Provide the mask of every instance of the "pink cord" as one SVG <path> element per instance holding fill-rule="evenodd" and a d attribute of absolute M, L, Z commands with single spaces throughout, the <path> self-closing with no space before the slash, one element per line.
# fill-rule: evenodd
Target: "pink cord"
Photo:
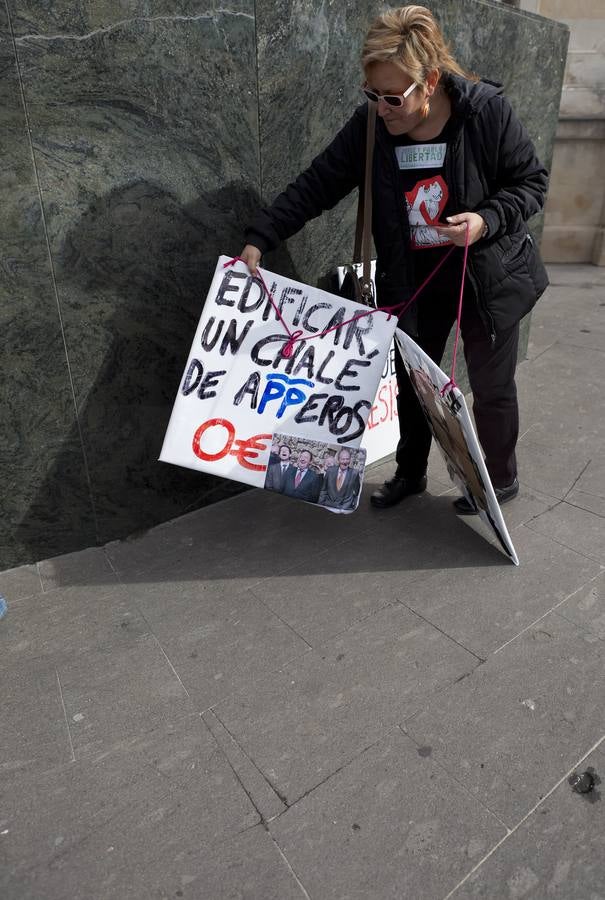
<path fill-rule="evenodd" d="M 454 343 L 451 373 L 450 379 L 440 391 L 440 395 L 443 397 L 448 388 L 452 388 L 457 387 L 455 380 L 455 374 L 457 353 L 460 335 L 463 298 L 467 265 L 470 231 L 468 223 L 466 223 L 466 231 L 462 275 L 459 299 L 456 326 L 456 331 Z"/>
<path fill-rule="evenodd" d="M 388 314 L 388 320 L 394 312 L 401 316 L 408 309 L 454 251 L 456 246 L 452 246 L 443 257 L 435 268 L 417 289 L 409 300 L 390 307 L 379 307 L 357 315 L 321 332 L 305 335 L 302 330 L 292 331 L 283 317 L 260 271 L 257 267 L 258 276 L 279 320 L 287 333 L 289 338 L 281 352 L 283 357 L 290 358 L 294 351 L 294 344 L 298 341 L 323 337 L 333 331 L 367 316 L 380 311 Z M 458 310 L 457 327 L 454 351 L 452 372 L 450 380 L 441 393 L 443 393 L 449 385 L 455 386 L 454 377 L 456 357 L 460 328 L 460 321 L 469 242 L 469 231 L 467 226 L 461 289 Z M 225 263 L 224 269 L 238 261 L 247 262 L 238 256 Z"/>
<path fill-rule="evenodd" d="M 282 315 L 277 305 L 274 301 L 273 297 L 259 269 L 257 269 L 258 275 L 265 291 L 273 307 L 280 322 L 281 322 L 290 338 L 282 350 L 282 356 L 288 358 L 292 356 L 294 342 L 301 339 L 303 332 L 301 331 L 292 332 Z M 247 265 L 246 261 L 240 257 L 236 256 L 223 265 L 225 269 L 238 261 L 242 261 Z"/>

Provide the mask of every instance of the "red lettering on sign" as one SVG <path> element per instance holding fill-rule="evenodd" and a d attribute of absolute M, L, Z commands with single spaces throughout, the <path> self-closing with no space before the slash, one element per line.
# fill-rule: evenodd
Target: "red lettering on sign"
<path fill-rule="evenodd" d="M 214 418 L 202 424 L 196 431 L 193 438 L 192 447 L 193 451 L 197 457 L 205 461 L 212 462 L 222 459 L 229 454 L 235 456 L 239 464 L 246 469 L 258 471 L 265 471 L 267 467 L 265 464 L 260 464 L 250 461 L 258 458 L 259 453 L 267 449 L 267 442 L 272 440 L 272 434 L 258 434 L 246 439 L 239 439 L 235 437 L 235 428 L 230 421 L 222 418 Z M 223 427 L 227 432 L 226 440 L 222 449 L 215 453 L 209 453 L 201 448 L 201 438 L 207 430 L 215 427 Z"/>
<path fill-rule="evenodd" d="M 219 418 L 215 418 L 205 422 L 196 430 L 193 440 L 193 452 L 201 459 L 205 461 L 216 461 L 224 457 L 230 451 L 235 438 L 235 429 L 231 422 L 225 419 Z M 209 428 L 221 426 L 227 430 L 228 436 L 225 444 L 222 450 L 214 454 L 210 454 L 202 450 L 200 442 L 203 435 Z"/>
<path fill-rule="evenodd" d="M 396 380 L 392 378 L 388 383 L 382 383 L 376 397 L 376 403 L 371 407 L 368 423 L 369 431 L 387 421 L 391 422 L 398 417 L 397 406 L 397 396 L 398 392 Z"/>

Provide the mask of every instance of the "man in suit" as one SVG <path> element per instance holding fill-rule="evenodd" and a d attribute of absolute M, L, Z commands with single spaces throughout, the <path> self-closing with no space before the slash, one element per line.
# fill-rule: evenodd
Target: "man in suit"
<path fill-rule="evenodd" d="M 295 470 L 290 462 L 291 450 L 286 444 L 281 444 L 278 450 L 278 461 L 268 466 L 264 488 L 267 489 L 282 492 L 286 473 L 290 469 Z"/>
<path fill-rule="evenodd" d="M 330 467 L 324 477 L 323 484 L 318 503 L 324 505 L 343 510 L 355 510 L 357 499 L 360 489 L 360 477 L 358 472 L 351 469 L 351 453 L 348 449 L 344 448 L 339 451 L 337 461 L 339 465 Z"/>
<path fill-rule="evenodd" d="M 317 502 L 321 486 L 321 477 L 313 472 L 310 466 L 313 458 L 310 450 L 301 450 L 298 456 L 297 464 L 296 468 L 292 467 L 285 474 L 282 492 L 286 495 L 311 502 Z"/>

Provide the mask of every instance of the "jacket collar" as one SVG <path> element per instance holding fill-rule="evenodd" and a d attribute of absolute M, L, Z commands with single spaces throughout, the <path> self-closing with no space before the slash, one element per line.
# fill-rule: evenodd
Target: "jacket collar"
<path fill-rule="evenodd" d="M 482 79 L 476 82 L 450 73 L 444 73 L 442 77 L 442 83 L 450 98 L 454 115 L 463 119 L 469 118 L 477 114 L 490 99 L 503 93 L 503 88 L 501 84 L 486 79 Z"/>
<path fill-rule="evenodd" d="M 454 74 L 444 73 L 442 80 L 444 87 L 450 98 L 452 105 L 452 115 L 456 119 L 461 123 L 477 114 L 490 99 L 503 93 L 502 84 L 485 79 L 475 82 Z M 378 141 L 384 147 L 391 150 L 390 136 L 382 119 L 377 117 L 377 127 L 376 136 Z"/>

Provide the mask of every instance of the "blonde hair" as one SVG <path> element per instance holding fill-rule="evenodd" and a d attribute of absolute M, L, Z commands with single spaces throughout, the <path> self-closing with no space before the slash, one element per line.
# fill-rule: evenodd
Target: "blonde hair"
<path fill-rule="evenodd" d="M 367 34 L 362 51 L 362 65 L 365 71 L 374 63 L 391 63 L 395 65 L 418 84 L 423 86 L 430 71 L 438 70 L 442 73 L 451 73 L 476 81 L 478 77 L 464 70 L 453 57 L 438 25 L 430 10 L 422 6 L 410 5 L 401 8 L 390 10 L 374 20 Z"/>

